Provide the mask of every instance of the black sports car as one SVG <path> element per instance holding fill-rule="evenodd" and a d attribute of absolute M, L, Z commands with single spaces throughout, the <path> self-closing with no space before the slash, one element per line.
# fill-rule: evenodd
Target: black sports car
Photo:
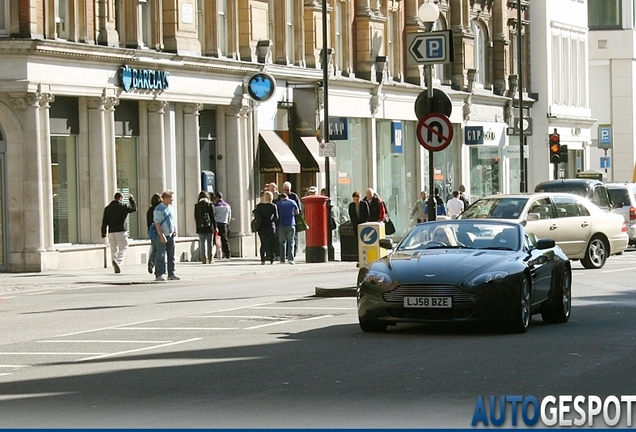
<path fill-rule="evenodd" d="M 378 332 L 386 330 L 387 326 L 405 322 L 494 321 L 504 323 L 511 332 L 521 333 L 527 330 L 532 314 L 541 313 L 544 321 L 550 323 L 565 323 L 571 315 L 571 268 L 569 260 L 552 239 L 537 239 L 534 235 L 525 233 L 523 226 L 517 223 L 492 220 L 444 220 L 418 224 L 409 231 L 395 247 L 390 239 L 380 239 L 380 247 L 394 249 L 388 255 L 360 269 L 357 286 L 357 303 L 360 327 L 366 332 Z"/>

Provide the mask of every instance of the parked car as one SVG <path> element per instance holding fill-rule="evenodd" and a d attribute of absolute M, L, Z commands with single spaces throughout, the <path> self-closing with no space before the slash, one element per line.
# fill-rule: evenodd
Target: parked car
<path fill-rule="evenodd" d="M 628 229 L 627 231 L 630 245 L 636 245 L 636 183 L 608 183 L 606 185 L 611 199 L 616 206 L 617 207 L 614 212 L 623 216 L 628 225 Z"/>
<path fill-rule="evenodd" d="M 366 332 L 378 332 L 386 330 L 387 326 L 408 322 L 422 323 L 427 322 L 477 321 L 504 323 L 511 332 L 526 332 L 533 313 L 541 313 L 544 321 L 551 323 L 567 323 L 571 313 L 571 269 L 569 260 L 552 239 L 537 239 L 532 235 L 527 235 L 522 225 L 512 222 L 488 220 L 462 220 L 457 219 L 422 223 L 411 228 L 394 249 L 392 239 L 380 239 L 380 246 L 392 250 L 388 255 L 359 269 L 357 292 L 357 304 L 360 328 Z"/>
<path fill-rule="evenodd" d="M 547 192 L 570 193 L 582 196 L 590 201 L 600 208 L 609 211 L 613 210 L 614 206 L 607 189 L 604 183 L 598 180 L 588 179 L 560 179 L 558 180 L 546 181 L 538 184 L 535 188 L 535 192 Z"/>
<path fill-rule="evenodd" d="M 624 252 L 628 245 L 627 226 L 622 216 L 601 209 L 588 200 L 578 195 L 562 193 L 535 193 L 530 194 L 496 195 L 485 197 L 472 204 L 470 208 L 462 213 L 460 219 L 479 219 L 488 218 L 514 220 L 524 224 L 527 232 L 533 233 L 538 237 L 552 237 L 568 257 L 573 260 L 580 260 L 584 268 L 595 269 L 603 267 L 608 256 Z"/>

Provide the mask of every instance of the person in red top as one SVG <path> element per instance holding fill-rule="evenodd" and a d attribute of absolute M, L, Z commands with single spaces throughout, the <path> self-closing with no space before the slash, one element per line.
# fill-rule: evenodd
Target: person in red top
<path fill-rule="evenodd" d="M 364 199 L 368 204 L 369 208 L 369 215 L 368 222 L 384 222 L 386 218 L 386 207 L 381 199 L 378 195 L 371 187 L 366 190 L 366 195 Z"/>

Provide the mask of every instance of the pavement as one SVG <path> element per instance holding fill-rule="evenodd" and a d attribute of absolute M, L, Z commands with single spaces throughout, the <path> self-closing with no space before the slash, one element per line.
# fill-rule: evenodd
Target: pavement
<path fill-rule="evenodd" d="M 4 294 L 19 291 L 38 290 L 58 288 L 76 288 L 99 285 L 123 285 L 176 283 L 172 281 L 158 282 L 153 274 L 149 274 L 146 265 L 121 266 L 121 273 L 115 274 L 113 268 L 48 271 L 37 273 L 0 273 L 0 294 Z M 234 279 L 244 277 L 252 277 L 263 274 L 280 272 L 284 270 L 286 274 L 300 274 L 334 272 L 352 270 L 356 270 L 356 262 L 331 261 L 324 263 L 306 263 L 303 258 L 296 260 L 294 265 L 280 263 L 261 265 L 260 260 L 255 257 L 250 258 L 233 258 L 229 260 L 217 260 L 210 264 L 203 264 L 199 262 L 176 262 L 176 272 L 183 282 L 194 282 L 221 277 Z M 351 283 L 346 283 L 340 286 L 324 286 L 317 283 L 316 296 L 329 297 L 355 296 L 355 272 L 351 279 Z"/>

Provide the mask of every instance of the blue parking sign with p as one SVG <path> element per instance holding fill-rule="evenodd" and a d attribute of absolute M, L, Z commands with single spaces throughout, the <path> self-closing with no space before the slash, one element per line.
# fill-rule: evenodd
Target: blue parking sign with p
<path fill-rule="evenodd" d="M 437 38 L 430 38 L 425 41 L 426 47 L 426 56 L 428 60 L 442 60 L 445 58 L 444 45 L 445 40 L 441 37 Z"/>
<path fill-rule="evenodd" d="M 612 125 L 598 125 L 598 147 L 606 149 L 612 148 Z"/>

